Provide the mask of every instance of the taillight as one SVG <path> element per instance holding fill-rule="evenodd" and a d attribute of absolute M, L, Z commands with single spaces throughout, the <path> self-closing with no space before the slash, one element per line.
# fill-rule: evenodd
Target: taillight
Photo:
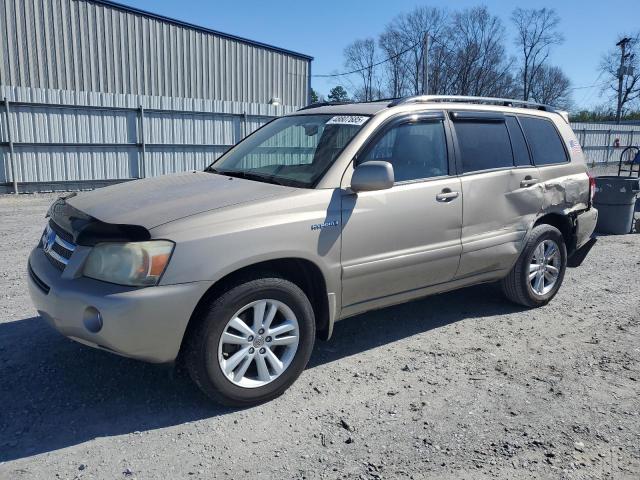
<path fill-rule="evenodd" d="M 590 201 L 589 206 L 593 205 L 594 195 L 595 195 L 596 183 L 595 178 L 591 173 L 587 172 L 589 179 L 589 187 Z"/>

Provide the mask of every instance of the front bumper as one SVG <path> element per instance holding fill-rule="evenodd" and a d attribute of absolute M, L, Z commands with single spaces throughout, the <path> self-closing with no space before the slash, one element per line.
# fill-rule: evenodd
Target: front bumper
<path fill-rule="evenodd" d="M 142 288 L 120 286 L 82 277 L 67 278 L 47 260 L 41 248 L 35 248 L 29 258 L 28 285 L 33 304 L 44 319 L 65 336 L 85 344 L 129 357 L 156 363 L 173 362 L 177 357 L 186 327 L 196 305 L 209 286 L 209 282 L 199 282 Z M 89 330 L 93 326 L 85 320 L 91 316 L 92 308 L 100 312 L 102 327 L 96 332 Z"/>

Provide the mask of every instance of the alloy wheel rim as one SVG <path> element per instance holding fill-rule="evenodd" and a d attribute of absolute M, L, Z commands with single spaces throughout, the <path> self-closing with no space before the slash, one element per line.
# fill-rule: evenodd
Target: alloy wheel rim
<path fill-rule="evenodd" d="M 555 241 L 546 239 L 539 243 L 534 250 L 529 267 L 529 280 L 532 291 L 535 295 L 542 296 L 550 292 L 555 286 L 558 280 L 560 273 L 561 260 L 560 249 Z"/>
<path fill-rule="evenodd" d="M 256 388 L 269 384 L 282 375 L 291 363 L 298 349 L 300 333 L 298 320 L 292 309 L 282 302 L 272 299 L 261 299 L 245 305 L 232 316 L 225 327 L 219 342 L 218 353 L 219 367 L 227 379 L 235 385 L 245 388 Z"/>

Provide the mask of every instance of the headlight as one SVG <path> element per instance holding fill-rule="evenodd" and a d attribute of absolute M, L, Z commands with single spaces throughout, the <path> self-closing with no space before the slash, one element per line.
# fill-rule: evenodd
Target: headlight
<path fill-rule="evenodd" d="M 151 286 L 157 284 L 167 265 L 174 247 L 173 242 L 162 240 L 154 241 L 123 243 L 102 243 L 95 246 L 89 255 L 85 263 L 83 272 L 84 276 L 112 283 L 133 286 Z"/>

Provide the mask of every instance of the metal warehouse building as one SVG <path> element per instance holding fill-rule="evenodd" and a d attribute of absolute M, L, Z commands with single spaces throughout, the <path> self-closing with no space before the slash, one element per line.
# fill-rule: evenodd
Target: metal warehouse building
<path fill-rule="evenodd" d="M 204 167 L 227 148 L 274 116 L 290 112 L 309 103 L 311 57 L 299 53 L 170 19 L 104 0 L 0 0 L 0 125 L 0 191 L 25 191 L 90 187 L 111 182 Z"/>

